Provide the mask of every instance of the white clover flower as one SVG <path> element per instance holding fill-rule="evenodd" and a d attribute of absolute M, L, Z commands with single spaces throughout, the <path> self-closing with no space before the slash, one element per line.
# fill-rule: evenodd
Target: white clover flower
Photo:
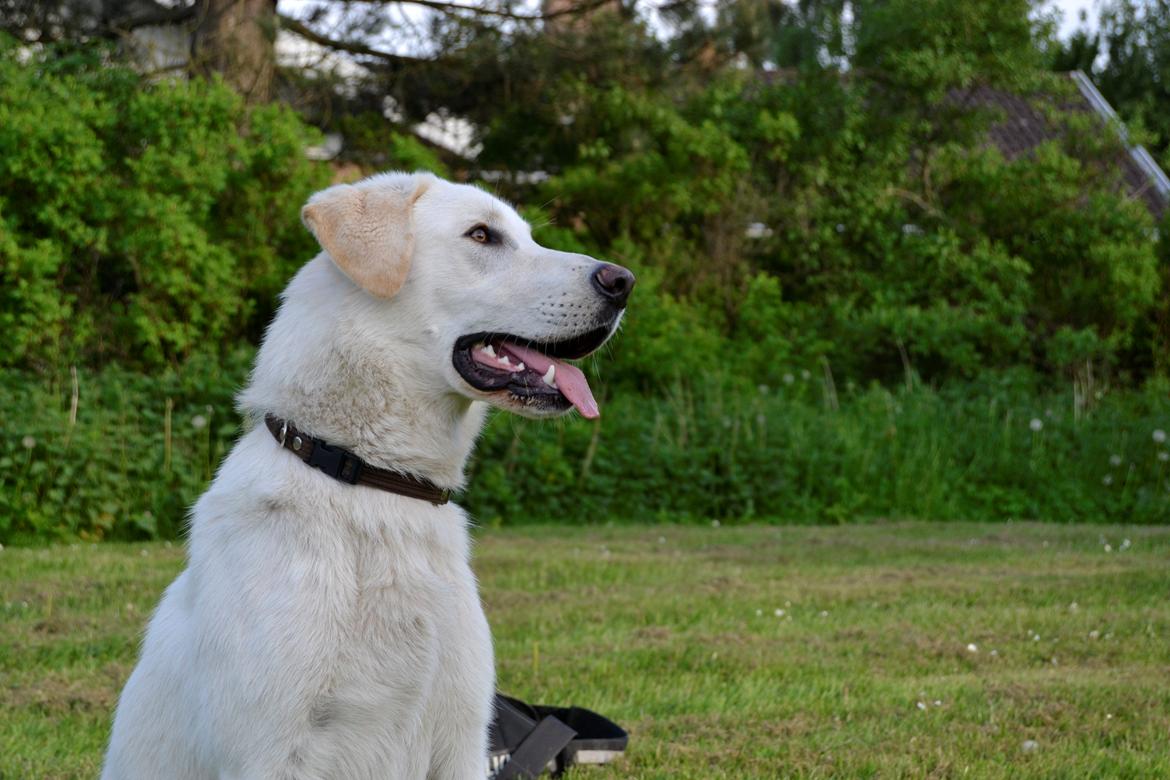
<path fill-rule="evenodd" d="M 755 613 L 757 617 L 761 617 L 763 613 L 762 609 L 757 609 L 756 608 Z"/>
<path fill-rule="evenodd" d="M 1070 611 L 1077 611 L 1079 608 L 1079 604 L 1075 601 L 1074 601 L 1070 603 L 1069 608 Z"/>
<path fill-rule="evenodd" d="M 769 391 L 769 387 L 765 384 L 759 384 L 757 388 L 758 392 L 762 395 L 766 395 Z"/>
<path fill-rule="evenodd" d="M 808 369 L 804 369 L 800 372 L 802 379 L 808 381 L 811 377 L 811 373 Z"/>
<path fill-rule="evenodd" d="M 207 419 L 202 415 L 195 415 L 191 420 L 191 426 L 197 430 L 204 428 L 207 424 Z"/>
<path fill-rule="evenodd" d="M 1124 551 L 1128 549 L 1128 548 L 1132 546 L 1131 540 L 1125 537 L 1119 547 L 1119 551 Z"/>
<path fill-rule="evenodd" d="M 27 449 L 33 449 L 36 445 L 36 438 L 30 435 L 27 435 L 22 438 L 21 442 L 23 447 Z"/>
<path fill-rule="evenodd" d="M 777 618 L 782 617 L 786 614 L 784 609 L 779 609 L 779 608 L 774 610 L 774 614 Z"/>
<path fill-rule="evenodd" d="M 1106 553 L 1110 553 L 1114 550 L 1113 549 L 1111 544 L 1105 544 L 1103 549 Z"/>
<path fill-rule="evenodd" d="M 711 526 L 714 528 L 719 528 L 721 524 L 719 520 L 717 519 L 711 521 Z"/>
<path fill-rule="evenodd" d="M 1104 486 L 1110 486 L 1113 482 L 1113 476 L 1108 474 L 1103 477 L 1101 481 Z"/>
<path fill-rule="evenodd" d="M 927 705 L 922 701 L 917 701 L 916 706 L 919 710 L 924 711 L 927 709 Z"/>
<path fill-rule="evenodd" d="M 1021 745 L 1021 749 L 1025 752 L 1033 752 L 1038 749 L 1039 746 L 1037 742 L 1034 740 L 1029 739 L 1024 741 Z"/>
<path fill-rule="evenodd" d="M 934 706 L 938 707 L 942 706 L 942 701 L 937 699 L 933 701 Z"/>
<path fill-rule="evenodd" d="M 974 643 L 969 643 L 966 647 L 967 651 L 971 653 L 978 653 L 978 646 Z"/>
<path fill-rule="evenodd" d="M 1158 460 L 1164 462 L 1170 461 L 1170 452 L 1164 451 L 1158 451 L 1157 458 Z"/>
<path fill-rule="evenodd" d="M 1093 630 L 1089 632 L 1088 637 L 1093 640 L 1097 640 L 1100 636 L 1100 632 L 1097 630 Z"/>
<path fill-rule="evenodd" d="M 1038 432 L 1042 430 L 1044 426 L 1042 421 L 1038 418 L 1032 418 L 1029 423 L 1030 429 L 1034 432 Z"/>
<path fill-rule="evenodd" d="M 825 618 L 829 616 L 829 612 L 824 610 L 822 610 L 819 614 L 820 618 Z"/>
<path fill-rule="evenodd" d="M 989 655 L 992 657 L 998 657 L 998 651 L 994 649 L 990 651 Z"/>
<path fill-rule="evenodd" d="M 786 384 L 792 384 L 795 380 L 795 376 L 791 373 L 785 373 L 783 376 L 783 382 Z"/>
<path fill-rule="evenodd" d="M 1167 438 L 1167 435 L 1165 431 L 1161 429 L 1155 429 L 1152 434 L 1152 438 L 1154 442 L 1160 444 L 1166 442 Z"/>
<path fill-rule="evenodd" d="M 1109 457 L 1109 461 L 1110 465 L 1116 467 L 1122 465 L 1122 456 L 1115 454 Z"/>

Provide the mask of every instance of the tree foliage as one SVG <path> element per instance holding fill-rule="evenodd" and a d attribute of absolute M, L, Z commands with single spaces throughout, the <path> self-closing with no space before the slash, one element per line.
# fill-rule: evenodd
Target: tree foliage
<path fill-rule="evenodd" d="M 1068 40 L 1055 46 L 1052 56 L 1054 68 L 1060 70 L 1079 69 L 1090 75 L 1101 91 L 1126 121 L 1145 131 L 1151 148 L 1166 166 L 1170 161 L 1170 69 L 1170 0 L 1110 0 L 1102 4 L 1094 28 L 1083 24 Z"/>
<path fill-rule="evenodd" d="M 932 381 L 1024 366 L 1048 373 L 1148 376 L 1166 339 L 1165 270 L 1149 214 L 1120 187 L 1116 131 L 1090 116 L 1060 114 L 1069 86 L 1045 71 L 1055 52 L 1049 25 L 1028 0 L 857 0 L 804 0 L 794 3 L 737 0 L 706 14 L 700 3 L 546 5 L 543 14 L 523 5 L 423 3 L 408 54 L 390 44 L 404 27 L 400 3 L 358 3 L 343 17 L 328 3 L 278 12 L 286 29 L 353 58 L 345 74 L 320 68 L 284 72 L 283 88 L 314 123 L 345 138 L 339 161 L 366 169 L 418 165 L 472 180 L 483 176 L 512 200 L 540 204 L 546 239 L 627 262 L 647 279 L 618 355 L 672 355 L 679 376 L 687 343 L 720 344 L 740 361 L 737 376 L 775 380 L 773 353 L 830 365 L 850 378 L 896 380 L 910 370 Z M 223 91 L 195 83 L 153 86 L 138 97 L 133 76 L 60 71 L 59 93 L 82 93 L 79 110 L 52 112 L 31 89 L 32 71 L 8 57 L 8 79 L 32 143 L 20 146 L 11 130 L 12 192 L 31 191 L 46 206 L 22 215 L 11 194 L 3 209 L 14 223 L 4 240 L 19 258 L 13 320 L 26 344 L 9 361 L 31 363 L 45 344 L 62 342 L 97 355 L 128 354 L 155 362 L 258 331 L 280 278 L 310 250 L 293 214 L 315 176 L 294 152 L 302 137 L 289 115 L 269 108 L 246 109 Z M 1064 129 L 1058 138 L 1027 155 L 1006 159 L 986 142 L 988 125 L 1002 119 L 975 99 L 986 88 L 1028 96 Z M 1152 73 L 1159 31 L 1135 32 L 1136 21 L 1154 20 L 1161 4 L 1140 11 L 1115 2 L 1105 36 Z M 467 158 L 418 138 L 417 122 L 436 116 L 459 118 L 472 131 L 479 155 Z M 46 144 L 74 167 L 54 185 L 24 180 L 40 169 L 27 155 Z M 616 375 L 646 389 L 663 377 L 630 358 Z M 70 184 L 102 208 L 63 223 Z M 101 255 L 100 273 L 77 274 L 64 259 Z M 139 235 L 129 214 L 166 228 Z M 200 291 L 221 288 L 225 305 L 209 306 Z M 122 204 L 136 188 L 151 193 L 140 205 Z M 122 182 L 113 196 L 87 178 Z M 78 139 L 53 147 L 43 133 Z M 162 208 L 190 220 L 163 220 Z"/>
<path fill-rule="evenodd" d="M 151 366 L 202 351 L 216 351 L 243 335 L 256 336 L 255 323 L 272 311 L 273 297 L 313 247 L 296 216 L 308 193 L 327 182 L 327 171 L 312 167 L 302 152 L 312 135 L 290 111 L 275 105 L 247 109 L 238 95 L 218 82 L 145 84 L 132 70 L 103 66 L 99 57 L 33 58 L 22 62 L 12 41 L 0 43 L 0 246 L 3 250 L 0 322 L 9 338 L 3 364 L 50 365 L 67 359 L 93 361 L 114 358 Z"/>

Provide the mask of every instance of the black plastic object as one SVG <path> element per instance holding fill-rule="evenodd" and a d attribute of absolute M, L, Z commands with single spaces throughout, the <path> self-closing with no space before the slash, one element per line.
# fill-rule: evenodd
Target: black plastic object
<path fill-rule="evenodd" d="M 545 771 L 558 776 L 568 767 L 578 763 L 607 763 L 625 750 L 628 743 L 628 733 L 612 721 L 590 710 L 577 707 L 534 706 L 497 692 L 495 700 L 495 715 L 489 731 L 491 768 L 496 769 L 494 780 L 524 780 L 536 777 Z"/>

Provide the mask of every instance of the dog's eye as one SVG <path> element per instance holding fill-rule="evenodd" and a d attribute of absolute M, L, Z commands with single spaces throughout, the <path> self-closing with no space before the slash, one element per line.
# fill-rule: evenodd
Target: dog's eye
<path fill-rule="evenodd" d="M 488 244 L 493 243 L 495 239 L 494 235 L 488 227 L 484 225 L 477 225 L 470 230 L 466 235 L 474 241 L 483 244 Z"/>

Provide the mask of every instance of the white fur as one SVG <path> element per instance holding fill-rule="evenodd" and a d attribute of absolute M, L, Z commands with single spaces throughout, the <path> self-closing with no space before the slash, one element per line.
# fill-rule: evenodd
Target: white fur
<path fill-rule="evenodd" d="M 507 393 L 482 394 L 464 383 L 451 364 L 454 341 L 467 333 L 493 330 L 561 340 L 588 331 L 585 314 L 598 304 L 587 277 L 597 263 L 584 256 L 550 251 L 534 244 L 528 227 L 510 207 L 480 190 L 420 175 L 384 174 L 357 184 L 359 189 L 413 194 L 409 275 L 393 297 L 381 298 L 356 285 L 324 251 L 300 270 L 287 289 L 239 403 L 252 422 L 192 511 L 188 568 L 168 588 L 147 630 L 140 659 L 121 696 L 102 777 L 108 780 L 183 780 L 187 778 L 325 778 L 403 780 L 483 778 L 494 675 L 490 636 L 469 564 L 468 520 L 461 509 L 337 482 L 282 450 L 258 419 L 270 412 L 377 465 L 420 475 L 448 488 L 462 487 L 466 464 L 489 403 L 526 413 Z M 465 234 L 481 222 L 508 236 L 506 246 L 482 247 Z M 340 189 L 330 188 L 310 201 L 327 200 Z"/>

